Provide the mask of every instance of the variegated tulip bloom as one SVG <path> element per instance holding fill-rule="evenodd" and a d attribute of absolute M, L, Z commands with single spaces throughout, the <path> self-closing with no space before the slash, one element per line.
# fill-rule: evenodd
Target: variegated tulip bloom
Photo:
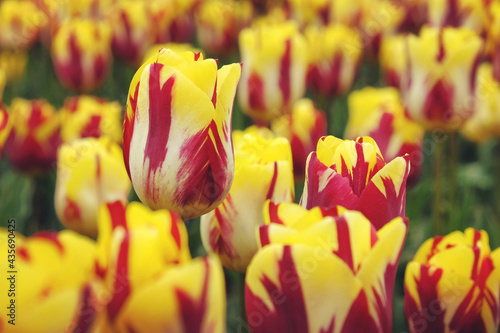
<path fill-rule="evenodd" d="M 38 9 L 34 1 L 24 0 L 5 0 L 0 3 L 0 48 L 4 49 L 8 49 L 16 51 L 29 49 L 37 40 L 39 36 L 41 27 L 46 23 L 47 18 L 43 12 Z"/>
<path fill-rule="evenodd" d="M 345 132 L 345 138 L 353 140 L 363 135 L 368 135 L 376 142 L 385 160 L 390 161 L 399 156 L 409 155 L 410 165 L 411 166 L 409 175 L 408 182 L 413 184 L 418 180 L 420 173 L 420 169 L 423 163 L 423 154 L 422 150 L 424 135 L 425 133 L 423 127 L 406 117 L 403 106 L 401 102 L 398 90 L 394 88 L 379 88 L 368 87 L 351 93 L 348 98 L 349 118 Z"/>
<path fill-rule="evenodd" d="M 0 156 L 1 158 L 3 148 L 11 130 L 12 124 L 11 120 L 9 122 L 9 117 L 6 109 L 0 100 Z"/>
<path fill-rule="evenodd" d="M 461 129 L 461 133 L 468 139 L 475 142 L 484 142 L 495 137 L 500 137 L 500 83 L 494 77 L 494 70 L 492 64 L 485 63 L 479 66 L 478 72 L 476 92 L 476 109 L 474 114 L 469 118 Z"/>
<path fill-rule="evenodd" d="M 357 31 L 341 24 L 333 24 L 322 28 L 311 26 L 306 29 L 305 35 L 307 39 L 309 48 L 309 65 L 307 79 L 308 85 L 315 91 L 323 95 L 339 95 L 344 93 L 349 90 L 354 80 L 362 54 L 362 42 L 361 37 Z"/>
<path fill-rule="evenodd" d="M 392 332 L 392 303 L 394 283 L 397 265 L 407 232 L 407 223 L 401 218 L 394 218 L 378 231 L 360 212 L 337 209 L 342 214 L 335 217 L 325 217 L 325 212 L 318 207 L 308 211 L 294 204 L 275 205 L 271 203 L 265 213 L 268 225 L 260 227 L 258 232 L 261 247 L 252 260 L 247 270 L 245 297 L 247 319 L 252 332 L 316 332 Z"/>
<path fill-rule="evenodd" d="M 319 139 L 323 136 L 327 134 L 327 122 L 325 113 L 317 109 L 312 101 L 308 99 L 301 99 L 294 104 L 291 114 L 284 115 L 274 120 L 271 124 L 272 131 L 277 135 L 287 138 L 291 143 L 293 162 L 293 169 L 296 180 L 303 181 L 305 174 L 305 167 L 308 155 L 314 150 Z"/>
<path fill-rule="evenodd" d="M 303 97 L 305 90 L 305 84 L 307 61 L 307 44 L 304 38 L 299 32 L 297 26 L 293 22 L 255 25 L 251 28 L 244 29 L 239 36 L 239 44 L 242 62 L 244 63 L 239 91 L 239 103 L 244 112 L 257 122 L 266 123 L 282 115 L 290 112 L 294 102 Z"/>
<path fill-rule="evenodd" d="M 487 232 L 468 228 L 464 233 L 456 231 L 444 236 L 435 237 L 426 241 L 418 250 L 413 260 L 406 266 L 405 281 L 405 313 L 409 323 L 410 332 L 497 332 L 499 327 L 500 311 L 500 250 L 491 251 Z"/>
<path fill-rule="evenodd" d="M 328 209 L 340 205 L 346 208 L 359 211 L 367 217 L 378 231 L 388 222 L 398 216 L 405 217 L 406 189 L 406 184 L 410 169 L 409 155 L 394 158 L 391 162 L 386 163 L 376 142 L 371 137 L 361 137 L 355 140 L 342 140 L 332 136 L 321 137 L 318 142 L 316 151 L 311 153 L 308 158 L 306 168 L 306 176 L 303 194 L 301 200 L 301 205 L 308 209 L 318 206 Z"/>
<path fill-rule="evenodd" d="M 407 55 L 406 50 L 407 42 L 406 35 L 401 34 L 399 35 L 385 36 L 382 38 L 379 52 L 379 62 L 386 84 L 399 89 L 401 85 L 401 81 L 405 71 L 407 70 Z"/>
<path fill-rule="evenodd" d="M 192 41 L 195 30 L 194 13 L 199 2 L 198 0 L 151 0 L 149 3 L 153 22 L 154 20 L 155 31 L 154 35 L 156 43 L 165 43 L 169 42 L 182 43 L 188 43 Z"/>
<path fill-rule="evenodd" d="M 494 71 L 493 73 L 496 80 L 500 80 L 500 1 L 492 1 L 489 7 L 488 13 L 488 17 L 486 35 L 486 52 L 493 66 Z"/>
<path fill-rule="evenodd" d="M 225 65 L 218 71 L 216 59 L 203 59 L 201 54 L 190 52 L 175 53 L 169 49 L 162 49 L 158 55 L 148 60 L 135 74 L 130 87 L 126 114 L 124 122 L 123 149 L 125 163 L 135 190 L 142 202 L 153 209 L 165 208 L 178 212 L 184 220 L 194 218 L 212 210 L 223 201 L 230 189 L 234 172 L 234 159 L 231 138 L 231 120 L 234 97 L 241 71 L 240 64 Z"/>
<path fill-rule="evenodd" d="M 265 223 L 262 213 L 265 201 L 269 199 L 275 202 L 294 202 L 294 186 L 292 164 L 292 153 L 289 141 L 284 138 L 273 138 L 267 139 L 256 133 L 249 132 L 240 136 L 237 132 L 234 139 L 235 159 L 235 171 L 233 183 L 229 193 L 223 202 L 214 210 L 201 217 L 201 233 L 203 244 L 207 252 L 213 252 L 218 255 L 224 266 L 232 270 L 244 272 L 257 249 L 255 234 L 256 227 Z"/>
<path fill-rule="evenodd" d="M 61 142 L 60 135 L 60 117 L 52 105 L 44 100 L 28 100 L 17 98 L 12 101 L 9 110 L 9 117 L 12 124 L 12 128 L 4 148 L 4 152 L 9 159 L 13 167 L 20 171 L 33 173 L 37 173 L 50 170 L 55 167 L 57 156 L 57 150 Z"/>
<path fill-rule="evenodd" d="M 133 65 L 138 67 L 143 59 L 144 55 L 147 50 L 153 43 L 153 23 L 150 17 L 149 4 L 143 1 L 121 0 L 114 5 L 109 17 L 110 25 L 112 29 L 112 41 L 111 45 L 114 56 L 124 60 Z"/>
<path fill-rule="evenodd" d="M 238 48 L 238 36 L 241 30 L 249 26 L 254 14 L 252 3 L 248 0 L 242 1 L 212 0 L 203 1 L 195 15 L 197 32 L 197 39 L 201 47 L 210 54 L 223 55 L 232 55 Z"/>
<path fill-rule="evenodd" d="M 96 314 L 93 302 L 93 294 L 89 284 L 94 276 L 94 262 L 96 247 L 93 241 L 72 231 L 51 232 L 45 231 L 26 238 L 19 234 L 15 235 L 15 243 L 11 243 L 7 241 L 12 238 L 11 233 L 5 229 L 0 228 L 0 250 L 7 254 L 12 248 L 7 244 L 15 244 L 15 259 L 13 264 L 16 272 L 14 280 L 9 280 L 9 272 L 0 281 L 0 288 L 6 292 L 2 297 L 6 302 L 0 311 L 0 326 L 5 333 L 28 332 L 88 332 Z M 10 288 L 15 294 L 9 299 L 15 299 L 14 317 L 9 317 L 7 292 Z M 13 324 L 7 323 L 14 318 Z M 11 289 L 11 283 L 16 287 Z"/>
<path fill-rule="evenodd" d="M 95 264 L 96 273 L 101 281 L 95 285 L 99 313 L 95 323 L 98 332 L 224 332 L 226 307 L 224 278 L 221 264 L 216 257 L 203 257 L 191 259 L 188 246 L 188 235 L 184 223 L 175 213 L 164 210 L 154 212 L 136 201 L 125 207 L 120 201 L 102 206 L 100 211 L 97 260 Z"/>
<path fill-rule="evenodd" d="M 334 22 L 344 24 L 348 26 L 354 27 L 359 23 L 359 19 L 363 8 L 365 5 L 364 0 L 341 1 L 319 0 L 289 0 L 285 2 L 290 6 L 291 15 L 294 20 L 298 21 L 301 27 L 305 27 L 311 25 L 327 25 Z"/>
<path fill-rule="evenodd" d="M 62 125 L 61 132 L 61 137 L 64 142 L 70 142 L 79 138 L 92 137 L 97 138 L 102 136 L 106 136 L 116 143 L 121 143 L 122 139 L 122 108 L 119 102 L 108 102 L 106 99 L 85 95 L 74 97 L 70 97 L 66 99 L 60 112 Z"/>
<path fill-rule="evenodd" d="M 124 166 L 122 150 L 118 144 L 113 142 L 108 137 L 102 137 L 98 139 L 92 138 L 77 139 L 68 144 L 64 144 L 59 148 L 57 164 L 57 178 L 54 202 L 57 215 L 63 225 L 80 233 L 93 237 L 97 236 L 97 218 L 100 205 L 107 202 L 120 201 L 127 204 L 131 185 L 130 181 Z"/>
<path fill-rule="evenodd" d="M 472 29 L 478 33 L 481 34 L 486 27 L 488 4 L 492 1 L 486 0 L 434 0 L 432 1 L 427 1 L 428 11 L 428 21 L 431 26 L 440 27 L 444 27 L 448 26 L 455 27 L 466 27 Z"/>
<path fill-rule="evenodd" d="M 72 18 L 63 22 L 54 37 L 51 50 L 54 67 L 57 75 L 62 84 L 69 89 L 86 92 L 94 89 L 103 83 L 107 76 L 112 58 L 110 44 L 111 46 L 111 32 L 108 23 L 101 21 L 96 21 L 89 19 Z"/>
<path fill-rule="evenodd" d="M 481 38 L 472 31 L 465 28 L 446 28 L 442 29 L 432 28 L 423 28 L 419 36 L 409 35 L 407 48 L 408 63 L 409 69 L 405 74 L 401 87 L 405 106 L 411 118 L 420 123 L 428 130 L 438 128 L 452 131 L 457 130 L 472 113 L 474 109 L 474 102 L 475 80 L 478 62 L 481 54 L 482 44 Z"/>

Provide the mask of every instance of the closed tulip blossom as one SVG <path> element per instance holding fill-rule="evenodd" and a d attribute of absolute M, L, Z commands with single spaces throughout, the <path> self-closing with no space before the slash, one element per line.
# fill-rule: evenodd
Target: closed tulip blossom
<path fill-rule="evenodd" d="M 379 88 L 368 87 L 351 93 L 348 98 L 349 118 L 346 128 L 345 137 L 353 140 L 365 134 L 371 137 L 377 144 L 385 160 L 390 161 L 399 156 L 409 155 L 410 165 L 411 166 L 409 175 L 408 182 L 413 184 L 418 180 L 420 173 L 420 169 L 423 163 L 423 154 L 422 150 L 424 135 L 424 129 L 418 124 L 407 118 L 404 112 L 404 108 L 400 100 L 399 92 L 394 88 Z"/>
<path fill-rule="evenodd" d="M 192 41 L 195 30 L 194 13 L 196 10 L 196 6 L 201 2 L 197 0 L 151 0 L 149 3 L 155 28 L 154 35 L 155 43 L 166 43 L 170 42 L 179 43 L 188 43 Z"/>
<path fill-rule="evenodd" d="M 251 28 L 244 29 L 239 36 L 239 43 L 242 62 L 244 63 L 239 91 L 239 103 L 244 112 L 257 122 L 266 124 L 273 119 L 290 112 L 294 102 L 303 97 L 305 90 L 305 78 L 307 66 L 307 45 L 305 40 L 294 23 L 287 22 L 285 23 L 255 25 Z"/>
<path fill-rule="evenodd" d="M 59 79 L 64 86 L 70 89 L 83 92 L 87 92 L 93 90 L 103 83 L 107 76 L 112 59 L 111 50 L 111 33 L 109 25 L 103 21 L 96 21 L 88 19 L 74 18 L 63 22 L 53 38 L 51 53 L 55 71 Z"/>
<path fill-rule="evenodd" d="M 450 26 L 453 27 L 464 27 L 472 29 L 478 33 L 482 33 L 486 27 L 488 4 L 493 1 L 483 0 L 434 0 L 427 2 L 428 12 L 428 21 L 431 26 L 440 27 Z"/>
<path fill-rule="evenodd" d="M 65 226 L 78 232 L 93 237 L 97 236 L 97 218 L 100 205 L 107 202 L 121 201 L 127 204 L 131 185 L 123 161 L 122 151 L 118 144 L 111 141 L 106 137 L 97 139 L 93 138 L 77 139 L 60 147 L 58 153 L 58 167 L 55 196 L 55 207 L 58 218 Z"/>
<path fill-rule="evenodd" d="M 9 121 L 9 117 L 6 109 L 4 105 L 0 102 L 0 156 L 1 158 L 3 148 L 6 141 L 10 132 L 12 126 L 12 122 Z"/>
<path fill-rule="evenodd" d="M 380 65 L 386 84 L 399 89 L 401 85 L 401 81 L 407 68 L 406 39 L 406 35 L 400 34 L 402 35 L 385 36 L 382 38 L 378 57 Z M 399 56 L 395 56 L 396 53 Z"/>
<path fill-rule="evenodd" d="M 464 233 L 456 231 L 444 236 L 439 236 L 428 240 L 419 248 L 412 261 L 406 266 L 405 281 L 405 298 L 404 302 L 405 312 L 409 324 L 410 332 L 497 332 L 499 327 L 500 309 L 499 303 L 500 297 L 500 250 L 491 251 L 487 232 L 468 228 Z"/>
<path fill-rule="evenodd" d="M 493 75 L 496 80 L 500 80 L 500 2 L 496 1 L 492 1 L 489 7 L 488 13 L 488 17 L 486 35 L 486 52 L 492 64 L 493 68 Z"/>
<path fill-rule="evenodd" d="M 245 282 L 245 294 L 246 314 L 252 332 L 363 332 L 392 332 L 392 303 L 395 275 L 401 251 L 405 240 L 407 228 L 406 222 L 400 217 L 393 219 L 377 231 L 367 218 L 359 212 L 336 208 L 338 215 L 328 216 L 320 207 L 308 211 L 295 204 L 285 204 L 275 205 L 270 203 L 264 213 L 268 224 L 259 228 L 259 249 L 248 267 Z"/>
<path fill-rule="evenodd" d="M 225 267 L 237 271 L 244 272 L 253 255 L 257 250 L 257 243 L 255 239 L 255 227 L 264 224 L 262 212 L 265 201 L 269 199 L 275 202 L 293 202 L 294 196 L 294 188 L 292 164 L 292 153 L 289 141 L 284 138 L 267 138 L 252 132 L 245 133 L 241 136 L 235 132 L 234 144 L 235 150 L 235 172 L 232 186 L 225 200 L 214 210 L 201 217 L 201 233 L 203 244 L 207 252 L 213 252 L 217 254 Z"/>
<path fill-rule="evenodd" d="M 307 29 L 305 33 L 308 42 L 310 63 L 308 69 L 307 82 L 313 90 L 323 95 L 340 95 L 349 90 L 354 80 L 362 54 L 362 42 L 361 37 L 357 31 L 341 24 L 333 24 L 323 28 L 312 26 Z"/>
<path fill-rule="evenodd" d="M 67 98 L 64 103 L 63 107 L 60 111 L 62 124 L 61 135 L 63 142 L 69 142 L 79 138 L 92 137 L 97 138 L 102 136 L 106 136 L 116 143 L 121 143 L 122 139 L 122 108 L 119 102 L 109 102 L 105 99 L 84 95 Z"/>
<path fill-rule="evenodd" d="M 284 115 L 274 120 L 271 124 L 271 128 L 276 135 L 284 137 L 290 141 L 292 149 L 293 165 L 293 169 L 296 179 L 303 181 L 305 174 L 305 167 L 308 155 L 315 149 L 318 140 L 323 136 L 327 134 L 327 122 L 325 113 L 323 111 L 316 109 L 314 103 L 308 99 L 303 99 L 296 102 L 293 107 L 292 114 Z"/>
<path fill-rule="evenodd" d="M 57 150 L 61 142 L 60 135 L 60 117 L 52 105 L 43 100 L 28 100 L 17 98 L 12 101 L 9 110 L 9 117 L 12 124 L 11 132 L 6 142 L 4 151 L 13 167 L 22 172 L 37 173 L 43 172 L 55 168 L 55 164 L 57 157 Z"/>
<path fill-rule="evenodd" d="M 125 207 L 120 201 L 102 206 L 99 214 L 99 235 L 97 241 L 98 251 L 95 266 L 98 282 L 94 284 L 97 303 L 98 314 L 95 326 L 98 332 L 225 332 L 225 320 L 226 308 L 224 278 L 222 267 L 216 257 L 203 257 L 192 259 L 189 252 L 187 231 L 183 221 L 175 213 L 164 210 L 153 212 L 138 202 L 134 202 Z"/>
<path fill-rule="evenodd" d="M 432 28 L 423 28 L 418 36 L 408 35 L 408 69 L 400 87 L 409 116 L 429 130 L 439 128 L 450 131 L 455 131 L 473 114 L 474 106 L 475 78 L 482 47 L 482 39 L 472 31 L 465 28 L 446 28 L 442 29 Z"/>
<path fill-rule="evenodd" d="M 24 0 L 5 0 L 0 3 L 0 48 L 14 50 L 12 51 L 26 50 L 32 47 L 36 42 L 39 36 L 41 27 L 46 23 L 47 18 L 43 12 L 38 9 L 34 1 Z"/>
<path fill-rule="evenodd" d="M 157 56 L 150 59 L 138 70 L 133 79 L 130 87 L 124 126 L 123 146 L 125 163 L 135 190 L 142 202 L 154 209 L 166 208 L 177 212 L 184 220 L 194 218 L 212 210 L 223 201 L 230 189 L 234 172 L 234 161 L 231 137 L 231 121 L 233 102 L 241 70 L 240 64 L 227 65 L 218 70 L 216 61 L 212 59 L 203 59 L 202 55 L 191 52 L 175 53 L 168 49 L 162 49 Z"/>
<path fill-rule="evenodd" d="M 367 217 L 377 230 L 381 229 L 386 223 L 398 216 L 405 217 L 406 189 L 406 184 L 410 169 L 409 155 L 394 158 L 391 162 L 386 163 L 375 141 L 369 137 L 361 137 L 355 140 L 342 140 L 332 136 L 321 137 L 318 142 L 316 151 L 309 155 L 306 167 L 306 177 L 303 194 L 301 200 L 301 205 L 308 209 L 318 206 L 328 209 L 341 205 L 346 208 L 359 211 Z"/>
<path fill-rule="evenodd" d="M 14 273 L 10 273 L 0 280 L 0 288 L 5 291 L 4 300 L 8 301 L 7 292 L 11 288 L 16 295 L 9 299 L 15 299 L 14 308 L 14 317 L 9 317 L 8 302 L 0 311 L 0 326 L 5 333 L 29 332 L 87 332 L 91 327 L 96 314 L 90 282 L 94 277 L 94 263 L 96 247 L 93 241 L 72 231 L 51 232 L 45 231 L 26 238 L 16 233 L 14 244 L 9 242 L 12 234 L 5 229 L 0 228 L 0 245 L 2 251 L 12 250 L 7 244 L 15 245 Z M 14 318 L 14 324 L 7 323 Z M 7 278 L 14 275 L 13 281 Z"/>

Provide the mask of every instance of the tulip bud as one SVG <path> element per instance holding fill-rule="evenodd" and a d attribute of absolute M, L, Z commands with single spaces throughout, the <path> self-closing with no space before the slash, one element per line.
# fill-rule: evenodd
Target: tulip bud
<path fill-rule="evenodd" d="M 405 295 L 404 306 L 411 333 L 420 332 L 497 332 L 499 327 L 500 310 L 500 249 L 491 252 L 487 232 L 468 228 L 464 233 L 456 231 L 444 236 L 435 237 L 426 241 L 418 250 L 413 260 L 406 266 L 405 281 Z"/>
<path fill-rule="evenodd" d="M 121 121 L 122 115 L 122 106 L 117 102 L 109 102 L 104 99 L 90 96 L 83 95 L 81 96 L 67 98 L 64 103 L 63 107 L 60 111 L 61 115 L 62 123 L 61 135 L 63 142 L 70 142 L 78 138 L 92 137 L 97 138 L 103 136 L 110 138 L 112 142 L 121 143 L 122 137 L 122 125 Z"/>
<path fill-rule="evenodd" d="M 345 211 L 338 217 L 325 217 L 324 212 L 317 208 L 307 211 L 295 205 L 284 203 L 276 206 L 271 204 L 265 212 L 270 223 L 258 230 L 261 247 L 248 266 L 245 282 L 245 300 L 248 322 L 252 332 L 381 332 L 392 332 L 392 300 L 396 270 L 408 227 L 402 218 L 396 218 L 377 231 L 367 218 L 355 211 Z"/>
<path fill-rule="evenodd" d="M 310 62 L 308 72 L 307 80 L 309 85 L 317 92 L 324 95 L 340 95 L 349 90 L 354 80 L 355 76 L 362 54 L 362 41 L 358 32 L 346 26 L 337 24 L 330 25 L 325 28 L 318 28 L 314 26 L 308 27 L 305 33 L 308 42 Z"/>
<path fill-rule="evenodd" d="M 175 53 L 168 49 L 162 49 L 157 56 L 148 60 L 135 74 L 130 87 L 124 126 L 123 146 L 125 163 L 135 190 L 142 202 L 154 209 L 167 208 L 177 212 L 184 220 L 194 218 L 212 210 L 223 201 L 230 189 L 234 171 L 234 161 L 231 138 L 231 125 L 232 107 L 241 69 L 239 64 L 227 65 L 218 70 L 216 61 L 191 52 Z"/>
<path fill-rule="evenodd" d="M 488 12 L 488 17 L 486 35 L 486 50 L 489 57 L 493 66 L 493 74 L 496 80 L 500 80 L 500 2 L 494 0 L 490 5 Z"/>
<path fill-rule="evenodd" d="M 49 170 L 55 166 L 57 155 L 57 149 L 61 141 L 60 136 L 60 118 L 54 107 L 44 100 L 28 100 L 17 98 L 11 102 L 9 118 L 12 123 L 12 129 L 5 145 L 5 152 L 9 159 L 13 167 L 23 172 L 35 173 L 42 172 Z"/>
<path fill-rule="evenodd" d="M 239 42 L 242 62 L 244 63 L 239 91 L 239 103 L 244 112 L 256 121 L 266 123 L 279 116 L 290 112 L 294 102 L 302 97 L 305 92 L 305 77 L 307 62 L 307 45 L 304 38 L 299 32 L 295 24 L 289 22 L 280 24 L 257 26 L 245 29 L 240 33 Z"/>
<path fill-rule="evenodd" d="M 102 203 L 118 201 L 127 203 L 131 185 L 123 163 L 122 149 L 115 143 L 110 141 L 107 137 L 97 138 L 76 139 L 71 144 L 63 144 L 58 150 L 58 167 L 55 197 L 54 201 L 57 215 L 63 225 L 80 233 L 93 237 L 97 236 L 97 216 L 99 207 Z"/>
<path fill-rule="evenodd" d="M 109 26 L 105 23 L 86 19 L 79 19 L 75 18 L 62 23 L 54 38 L 52 45 L 52 58 L 56 73 L 59 79 L 63 85 L 70 89 L 81 91 L 90 91 L 101 85 L 106 78 L 112 60 L 110 47 L 111 37 Z"/>
<path fill-rule="evenodd" d="M 328 209 L 340 205 L 346 208 L 359 211 L 367 217 L 377 230 L 381 229 L 386 223 L 399 216 L 405 217 L 406 185 L 409 172 L 409 155 L 398 157 L 386 164 L 378 146 L 371 137 L 359 137 L 356 141 L 342 140 L 332 136 L 322 137 L 318 142 L 317 150 L 309 155 L 306 167 L 306 177 L 303 194 L 301 200 L 301 205 L 308 209 L 318 206 Z"/>
<path fill-rule="evenodd" d="M 472 31 L 464 28 L 457 29 L 447 28 L 440 30 L 433 28 L 423 28 L 419 36 L 409 35 L 408 40 L 408 70 L 405 74 L 401 87 L 405 105 L 410 116 L 428 130 L 439 128 L 453 131 L 458 129 L 472 114 L 474 107 L 475 78 L 482 47 L 482 39 Z"/>
<path fill-rule="evenodd" d="M 41 26 L 44 25 L 47 19 L 43 12 L 39 10 L 35 4 L 30 1 L 24 0 L 20 1 L 14 0 L 5 0 L 0 3 L 0 48 L 8 49 L 16 51 L 20 50 L 26 50 L 35 44 L 39 36 Z"/>
<path fill-rule="evenodd" d="M 125 208 L 121 202 L 115 202 L 101 206 L 99 220 L 98 253 L 96 271 L 100 281 L 96 285 L 96 292 L 100 306 L 96 326 L 103 332 L 223 332 L 225 328 L 225 294 L 223 270 L 216 257 L 190 259 L 187 230 L 183 222 L 175 213 L 164 210 L 153 212 L 139 203 L 133 202 Z"/>
<path fill-rule="evenodd" d="M 361 90 L 353 92 L 349 95 L 348 101 L 349 113 L 349 120 L 346 127 L 345 138 L 353 140 L 362 135 L 366 134 L 372 138 L 377 144 L 385 160 L 390 161 L 399 156 L 409 155 L 410 167 L 411 165 L 408 182 L 414 184 L 418 180 L 420 173 L 420 168 L 423 163 L 423 157 L 422 148 L 425 131 L 421 126 L 407 118 L 404 113 L 404 108 L 400 100 L 399 92 L 393 88 L 377 88 L 367 87 Z"/>
<path fill-rule="evenodd" d="M 382 39 L 379 52 L 379 60 L 381 68 L 386 84 L 399 89 L 401 85 L 401 80 L 404 75 L 404 72 L 407 70 L 406 35 L 395 35 L 393 36 L 384 36 Z"/>
<path fill-rule="evenodd" d="M 325 113 L 316 109 L 313 102 L 308 99 L 302 99 L 295 103 L 291 114 L 284 115 L 274 120 L 271 124 L 272 131 L 277 135 L 287 138 L 291 143 L 293 162 L 293 167 L 295 179 L 303 181 L 305 173 L 305 167 L 308 155 L 314 150 L 317 143 L 320 138 L 327 134 L 327 122 Z"/>
<path fill-rule="evenodd" d="M 195 10 L 198 0 L 152 0 L 150 4 L 152 19 L 155 23 L 155 43 L 166 43 L 170 42 L 181 43 L 189 43 L 192 39 L 195 27 L 193 14 Z"/>
<path fill-rule="evenodd" d="M 9 119 L 7 111 L 4 105 L 3 105 L 0 100 L 0 158 L 6 140 L 10 132 L 12 126 L 12 122 Z"/>
<path fill-rule="evenodd" d="M 464 27 L 472 29 L 478 33 L 482 33 L 485 27 L 485 23 L 487 19 L 487 4 L 488 0 L 435 0 L 427 2 L 428 10 L 428 21 L 432 27 L 444 27 L 448 26 L 453 27 Z"/>
<path fill-rule="evenodd" d="M 207 252 L 213 252 L 218 255 L 224 266 L 232 270 L 244 272 L 257 248 L 255 237 L 255 227 L 264 224 L 262 212 L 265 201 L 270 199 L 274 202 L 294 202 L 294 188 L 292 164 L 292 154 L 289 141 L 284 138 L 271 138 L 267 139 L 252 131 L 239 136 L 237 132 L 234 138 L 235 162 L 235 171 L 233 183 L 230 192 L 220 206 L 214 210 L 201 217 L 201 233 L 203 244 Z"/>
<path fill-rule="evenodd" d="M 213 0 L 209 0 L 202 3 L 196 14 L 197 36 L 200 46 L 210 54 L 229 55 L 236 51 L 239 32 L 244 28 L 250 25 L 253 15 L 253 7 L 251 1 L 235 1 Z"/>

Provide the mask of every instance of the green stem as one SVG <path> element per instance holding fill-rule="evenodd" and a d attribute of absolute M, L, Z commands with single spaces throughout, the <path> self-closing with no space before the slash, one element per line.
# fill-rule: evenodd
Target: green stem
<path fill-rule="evenodd" d="M 238 273 L 238 284 L 240 300 L 240 310 L 241 320 L 244 326 L 248 327 L 248 320 L 246 315 L 245 298 L 245 281 L 246 273 Z"/>
<path fill-rule="evenodd" d="M 448 173 L 448 178 L 449 200 L 449 231 L 456 230 L 460 230 L 461 228 L 459 218 L 458 220 L 456 212 L 457 202 L 457 174 L 458 152 L 458 134 L 455 132 L 451 132 L 449 138 L 449 151 L 448 166 L 449 164 Z"/>
<path fill-rule="evenodd" d="M 433 215 L 433 231 L 434 235 L 441 235 L 443 231 L 442 224 L 443 226 L 442 211 L 443 207 L 442 176 L 442 163 L 443 157 L 445 140 L 439 140 L 436 144 L 436 149 L 434 153 L 434 176 L 433 174 L 434 182 L 434 188 Z"/>

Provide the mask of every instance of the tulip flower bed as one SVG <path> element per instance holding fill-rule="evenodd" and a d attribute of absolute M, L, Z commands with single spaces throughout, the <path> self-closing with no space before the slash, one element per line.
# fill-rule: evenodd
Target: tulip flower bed
<path fill-rule="evenodd" d="M 91 1 L 4 0 L 0 5 L 0 258 L 0 332 L 497 332 L 500 319 L 500 180 L 500 1 L 357 1 L 305 1 L 139 0 Z"/>

